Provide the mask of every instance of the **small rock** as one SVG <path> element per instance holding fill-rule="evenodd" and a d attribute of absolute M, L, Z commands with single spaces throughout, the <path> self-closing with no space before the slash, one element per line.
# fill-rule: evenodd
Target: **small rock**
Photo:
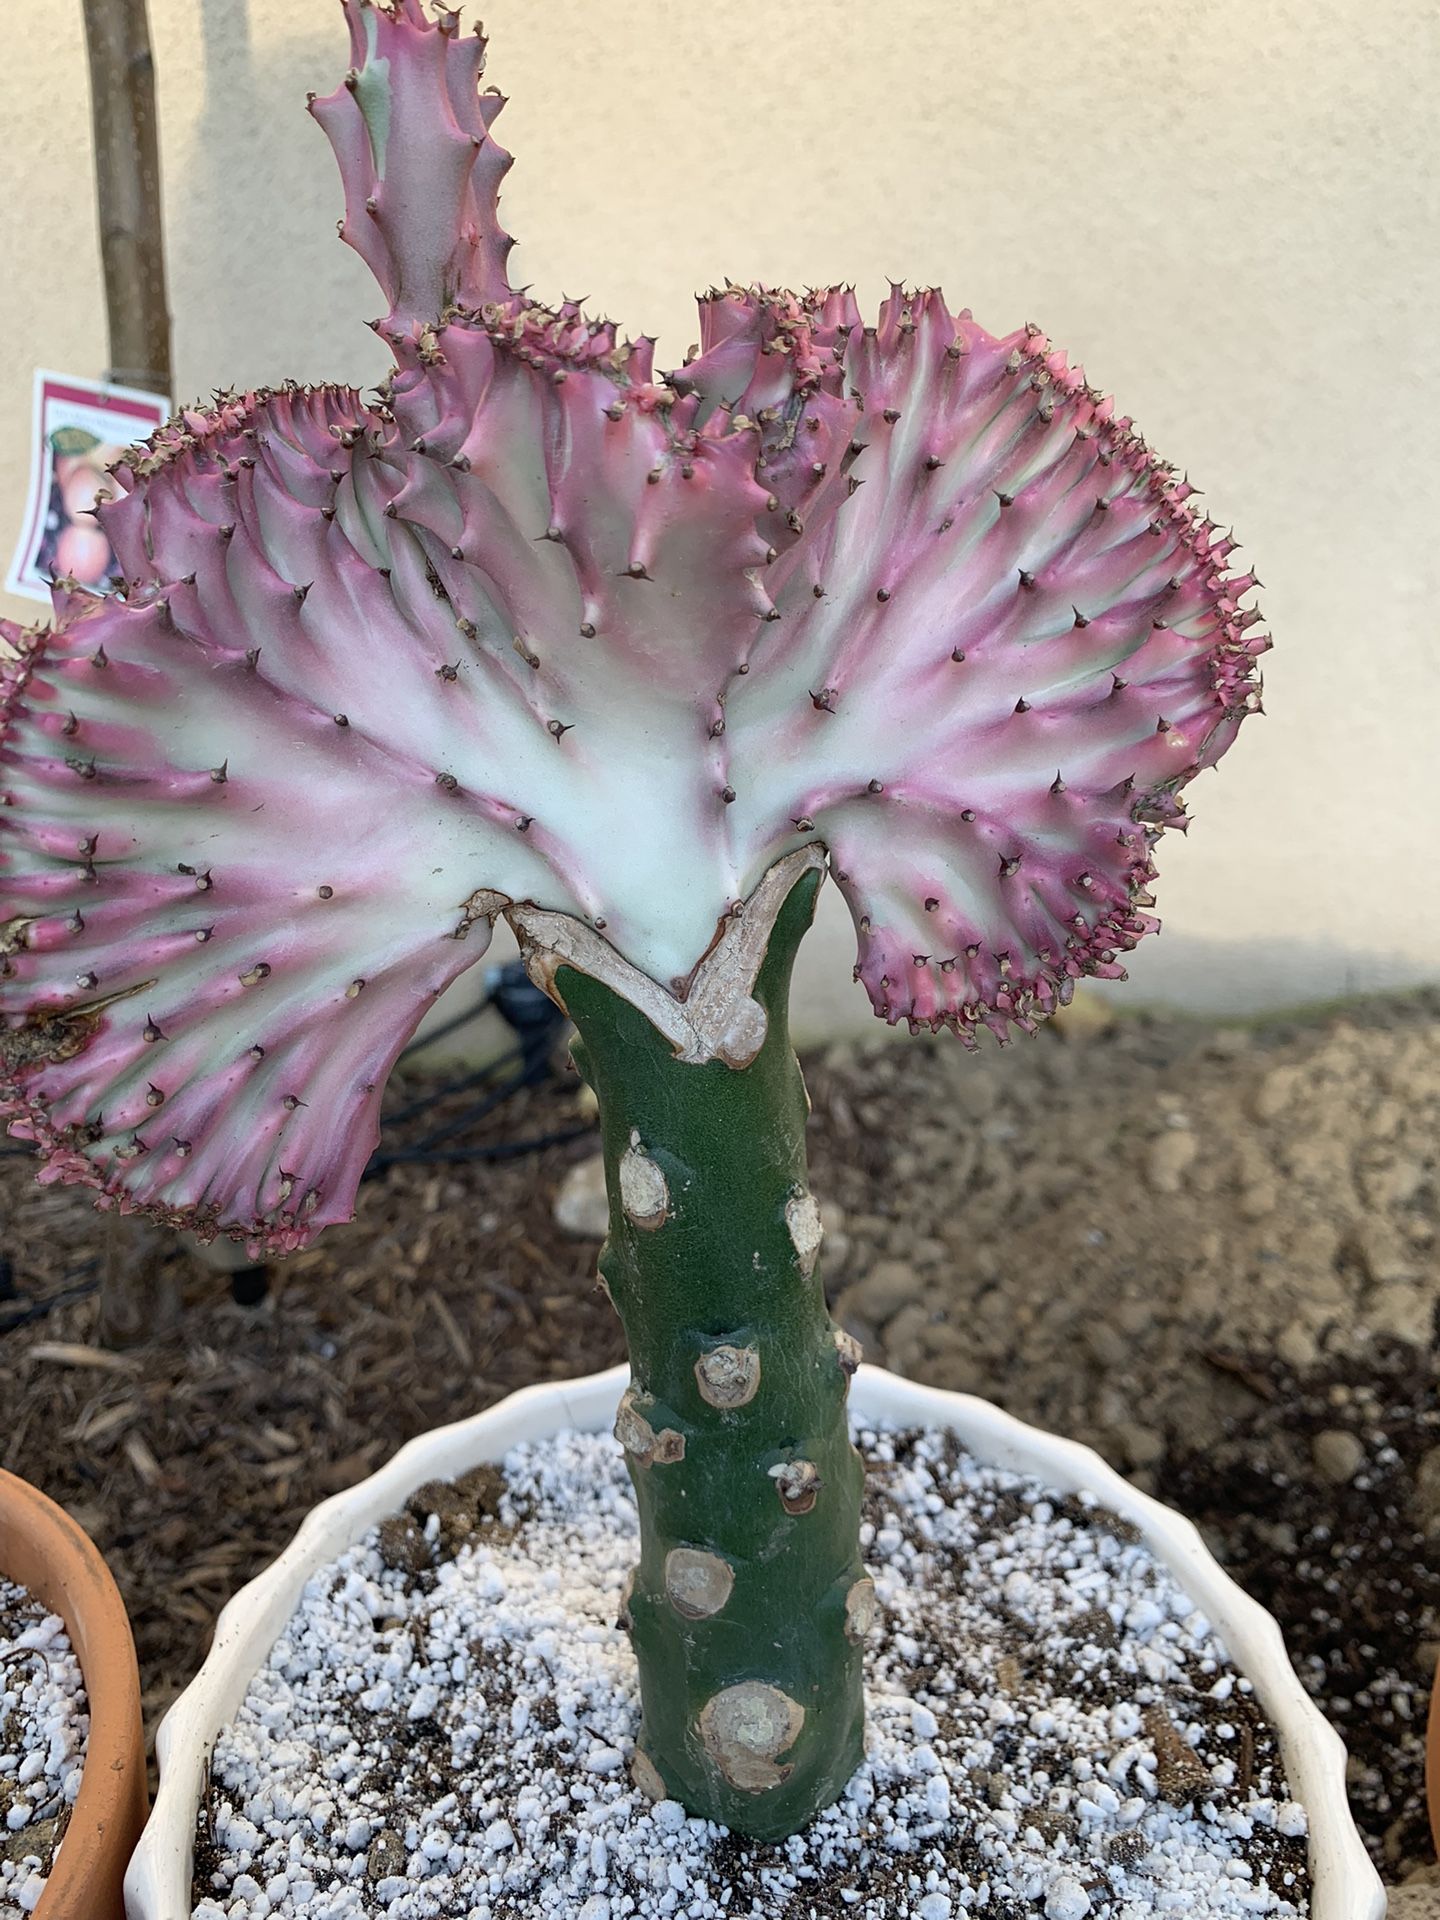
<path fill-rule="evenodd" d="M 1083 1342 L 1094 1360 L 1103 1368 L 1119 1369 L 1133 1358 L 1132 1346 L 1117 1329 L 1104 1319 L 1097 1318 L 1089 1321 L 1083 1332 Z"/>
<path fill-rule="evenodd" d="M 1129 1467 L 1139 1469 L 1155 1465 L 1165 1454 L 1166 1444 L 1163 1436 L 1154 1429 L 1136 1422 L 1124 1422 L 1115 1429 L 1115 1439 Z"/>
<path fill-rule="evenodd" d="M 1307 1327 L 1297 1322 L 1292 1322 L 1282 1329 L 1276 1340 L 1276 1352 L 1283 1363 L 1298 1372 L 1304 1372 L 1314 1365 L 1319 1355 L 1318 1343 L 1313 1332 Z"/>
<path fill-rule="evenodd" d="M 407 1855 L 403 1837 L 392 1830 L 382 1830 L 372 1842 L 368 1850 L 366 1862 L 366 1879 L 372 1883 L 405 1874 Z"/>
<path fill-rule="evenodd" d="M 1184 1175 L 1198 1154 L 1198 1143 L 1192 1131 L 1168 1129 L 1151 1142 L 1146 1158 L 1146 1176 L 1151 1189 L 1162 1194 L 1174 1194 L 1181 1191 Z"/>
<path fill-rule="evenodd" d="M 1294 1557 L 1298 1550 L 1298 1537 L 1294 1526 L 1284 1521 L 1272 1521 L 1262 1522 L 1257 1520 L 1254 1525 L 1257 1536 L 1270 1545 L 1277 1555 L 1287 1559 Z"/>
<path fill-rule="evenodd" d="M 1291 1065 L 1281 1065 L 1272 1068 L 1263 1076 L 1256 1090 L 1253 1102 L 1253 1110 L 1257 1118 L 1265 1122 L 1273 1121 L 1290 1106 L 1299 1088 L 1300 1074 L 1297 1068 Z"/>
<path fill-rule="evenodd" d="M 888 1259 L 875 1262 L 866 1274 L 848 1289 L 842 1298 L 847 1307 L 873 1326 L 882 1327 L 907 1303 L 915 1301 L 920 1291 L 920 1284 L 913 1268 L 908 1262 Z"/>
<path fill-rule="evenodd" d="M 609 1207 L 603 1156 L 596 1154 L 571 1168 L 562 1182 L 554 1203 L 554 1219 L 561 1231 L 574 1238 L 600 1240 L 607 1235 L 609 1224 Z"/>
<path fill-rule="evenodd" d="M 1092 1911 L 1089 1896 L 1081 1882 L 1072 1875 L 1062 1873 L 1051 1883 L 1046 1895 L 1044 1911 L 1047 1920 L 1084 1920 Z"/>
<path fill-rule="evenodd" d="M 1154 1750 L 1156 1758 L 1156 1777 L 1161 1795 L 1174 1806 L 1195 1802 L 1214 1788 L 1210 1771 L 1176 1726 L 1164 1707 L 1157 1704 L 1146 1708 L 1142 1716 L 1144 1730 Z"/>
<path fill-rule="evenodd" d="M 1312 1441 L 1312 1452 L 1317 1470 L 1326 1481 L 1336 1486 L 1350 1483 L 1366 1462 L 1365 1450 L 1357 1435 L 1342 1429 L 1328 1429 L 1317 1434 Z"/>
<path fill-rule="evenodd" d="M 1259 1170 L 1251 1173 L 1239 1196 L 1238 1209 L 1242 1217 L 1250 1221 L 1257 1221 L 1275 1212 L 1279 1199 L 1278 1184 L 1268 1170 Z"/>
<path fill-rule="evenodd" d="M 1371 1218 L 1354 1223 L 1345 1237 L 1342 1252 L 1357 1261 L 1370 1284 L 1382 1288 L 1395 1283 L 1403 1283 L 1414 1278 L 1414 1260 L 1387 1220 Z"/>
<path fill-rule="evenodd" d="M 1020 1691 L 1024 1683 L 1023 1669 L 1019 1660 L 1014 1654 L 1004 1654 L 997 1663 L 996 1672 L 996 1684 L 1006 1693 L 1015 1694 Z"/>
<path fill-rule="evenodd" d="M 1393 1140 L 1403 1132 L 1406 1118 L 1406 1110 L 1402 1102 L 1391 1095 L 1385 1095 L 1376 1102 L 1369 1114 L 1367 1131 L 1373 1140 Z"/>
<path fill-rule="evenodd" d="M 1373 1332 L 1392 1335 L 1418 1346 L 1429 1345 L 1433 1336 L 1436 1300 L 1430 1288 L 1422 1284 L 1392 1284 L 1379 1288 L 1364 1310 L 1365 1322 Z"/>

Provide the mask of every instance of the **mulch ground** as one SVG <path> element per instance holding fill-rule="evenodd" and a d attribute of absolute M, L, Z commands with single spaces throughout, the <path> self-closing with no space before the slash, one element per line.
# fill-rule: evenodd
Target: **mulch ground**
<path fill-rule="evenodd" d="M 1365 1027 L 1355 1059 L 1377 1061 L 1369 1092 L 1351 1068 L 1341 1096 L 1362 1180 L 1381 1181 L 1375 1150 L 1408 1048 L 1440 1060 L 1440 1001 L 1432 995 L 1333 1019 L 1237 1030 L 1145 1018 L 1042 1038 L 999 1062 L 999 1093 L 978 1098 L 953 1050 L 928 1043 L 836 1048 L 809 1062 L 814 1188 L 844 1209 L 824 1267 L 831 1292 L 854 1309 L 877 1259 L 914 1263 L 918 1307 L 869 1324 L 876 1356 L 942 1384 L 977 1387 L 1024 1416 L 1077 1433 L 1198 1519 L 1237 1577 L 1280 1617 L 1301 1673 L 1350 1741 L 1356 1813 L 1389 1880 L 1430 1859 L 1421 1801 L 1421 1716 L 1440 1638 L 1440 1577 L 1415 1493 L 1423 1463 L 1440 1444 L 1435 1328 L 1394 1321 L 1429 1272 L 1437 1197 L 1434 1134 L 1414 1126 L 1419 1179 L 1390 1177 L 1390 1200 L 1364 1187 L 1365 1218 L 1389 1213 L 1412 1261 L 1385 1281 L 1393 1326 L 1372 1327 L 1378 1284 L 1341 1223 L 1323 1276 L 1334 1310 L 1277 1358 L 1272 1330 L 1295 1316 L 1285 1294 L 1269 1320 L 1250 1311 L 1274 1280 L 1309 1300 L 1316 1286 L 1286 1261 L 1290 1241 L 1316 1257 L 1312 1222 L 1287 1220 L 1285 1121 L 1275 1119 L 1274 1068 L 1298 1077 L 1297 1136 L 1313 1137 L 1331 1063 Z M 474 1411 L 522 1385 L 608 1366 L 624 1354 L 614 1316 L 593 1282 L 595 1244 L 566 1238 L 551 1218 L 557 1184 L 594 1144 L 583 1138 L 515 1160 L 393 1167 L 363 1190 L 360 1218 L 274 1269 L 263 1305 L 235 1306 L 228 1281 L 176 1248 L 134 1242 L 147 1309 L 129 1347 L 97 1346 L 103 1229 L 83 1195 L 35 1185 L 25 1158 L 0 1158 L 0 1459 L 69 1507 L 107 1554 L 132 1613 L 150 1729 L 202 1660 L 218 1607 L 282 1547 L 313 1503 L 371 1471 L 414 1433 Z M 516 1094 L 468 1136 L 473 1144 L 564 1131 L 582 1118 L 573 1076 Z M 1252 1139 L 1259 1087 L 1280 1209 L 1236 1201 L 1259 1190 L 1216 1175 L 1208 1144 Z M 1202 1216 L 1255 1239 L 1225 1241 L 1237 1285 L 1219 1324 L 1211 1307 L 1225 1289 L 1174 1252 L 1197 1241 Z M 1360 1437 L 1366 1463 L 1351 1483 L 1336 1485 L 1308 1467 L 1314 1437 L 1341 1427 Z M 1182 1126 L 1201 1129 L 1200 1179 L 1155 1148 L 1183 1099 Z M 391 1091 L 394 1110 L 429 1084 L 413 1075 Z"/>

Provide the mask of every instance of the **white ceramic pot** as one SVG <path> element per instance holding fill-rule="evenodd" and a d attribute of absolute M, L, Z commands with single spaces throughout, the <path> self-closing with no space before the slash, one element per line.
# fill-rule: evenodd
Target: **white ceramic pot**
<path fill-rule="evenodd" d="M 190 1920 L 193 1840 L 212 1747 L 295 1608 L 310 1575 L 354 1543 L 428 1480 L 452 1478 L 563 1428 L 602 1431 L 611 1424 L 629 1373 L 624 1366 L 568 1383 L 530 1387 L 473 1418 L 416 1437 L 371 1478 L 315 1507 L 284 1554 L 225 1606 L 205 1665 L 165 1718 L 157 1738 L 160 1784 L 154 1808 L 126 1878 L 127 1920 Z M 1386 1896 L 1354 1826 L 1346 1798 L 1344 1745 L 1307 1697 L 1290 1664 L 1276 1622 L 1220 1569 L 1191 1523 L 1131 1486 L 1088 1449 L 1037 1430 L 975 1398 L 908 1382 L 884 1370 L 865 1366 L 852 1382 L 851 1405 L 858 1420 L 950 1429 L 981 1461 L 1032 1475 L 1059 1491 L 1086 1491 L 1137 1527 L 1151 1550 L 1210 1617 L 1277 1731 L 1291 1788 L 1310 1813 L 1311 1920 L 1383 1920 Z"/>

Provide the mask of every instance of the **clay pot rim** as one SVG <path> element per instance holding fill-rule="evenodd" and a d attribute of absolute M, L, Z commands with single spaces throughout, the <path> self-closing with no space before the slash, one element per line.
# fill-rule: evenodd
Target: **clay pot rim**
<path fill-rule="evenodd" d="M 207 1661 L 162 1721 L 156 1741 L 161 1777 L 155 1808 L 126 1875 L 132 1920 L 188 1920 L 195 1823 L 213 1745 L 294 1609 L 306 1579 L 429 1480 L 450 1478 L 503 1456 L 517 1442 L 542 1438 L 563 1426 L 601 1432 L 610 1426 L 630 1372 L 623 1364 L 606 1372 L 522 1389 L 471 1418 L 416 1436 L 374 1474 L 316 1506 L 280 1557 L 231 1599 L 219 1616 Z M 1278 1734 L 1290 1782 L 1310 1814 L 1309 1856 L 1313 1879 L 1312 1920 L 1383 1920 L 1386 1896 L 1347 1805 L 1344 1743 L 1312 1702 L 1291 1665 L 1277 1622 L 1222 1570 L 1189 1520 L 1132 1486 L 1088 1448 L 1038 1429 L 973 1396 L 911 1382 L 875 1366 L 861 1366 L 851 1385 L 852 1414 L 859 1419 L 948 1427 L 983 1461 L 1036 1475 L 1058 1490 L 1089 1491 L 1107 1508 L 1135 1524 L 1150 1549 L 1173 1573 L 1218 1629 L 1236 1666 L 1249 1677 Z"/>
<path fill-rule="evenodd" d="M 63 1844 L 32 1920 L 67 1920 L 67 1916 L 121 1920 L 122 1874 L 146 1816 L 148 1803 L 138 1667 L 128 1615 L 109 1568 L 91 1539 L 68 1513 L 27 1481 L 0 1469 L 0 1574 L 22 1587 L 63 1620 L 82 1673 L 91 1718 L 80 1791 L 72 1808 Z"/>

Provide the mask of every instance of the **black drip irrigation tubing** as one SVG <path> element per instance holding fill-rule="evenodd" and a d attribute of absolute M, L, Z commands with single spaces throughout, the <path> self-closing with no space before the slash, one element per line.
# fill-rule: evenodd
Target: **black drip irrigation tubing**
<path fill-rule="evenodd" d="M 382 1136 L 430 1113 L 452 1095 L 484 1088 L 482 1097 L 411 1144 L 379 1145 L 361 1178 L 366 1182 L 399 1165 L 437 1165 L 510 1160 L 592 1135 L 593 1124 L 579 1124 L 524 1138 L 466 1145 L 463 1136 L 523 1088 L 542 1084 L 552 1076 L 551 1055 L 565 1017 L 529 980 L 519 962 L 490 971 L 485 995 L 473 1006 L 407 1045 L 397 1059 L 398 1067 L 438 1041 L 452 1037 L 493 1007 L 513 1030 L 515 1043 L 482 1067 L 455 1077 L 381 1118 Z M 16 1293 L 12 1263 L 0 1252 L 0 1335 L 42 1318 L 54 1308 L 84 1298 L 99 1288 L 98 1261 L 90 1262 L 66 1277 L 79 1283 L 33 1302 Z M 232 1294 L 238 1305 L 257 1306 L 266 1294 L 265 1269 L 262 1265 L 239 1270 L 231 1276 Z M 0 1159 L 34 1155 L 35 1148 L 22 1144 L 0 1144 Z"/>
<path fill-rule="evenodd" d="M 543 1083 L 551 1075 L 550 1054 L 564 1020 L 560 1012 L 529 980 L 517 962 L 492 973 L 486 995 L 476 1006 L 408 1046 L 400 1056 L 401 1063 L 434 1041 L 451 1036 L 493 1006 L 516 1034 L 516 1043 L 485 1066 L 443 1084 L 384 1118 L 381 1126 L 387 1131 L 430 1112 L 452 1094 L 488 1087 L 487 1093 L 452 1119 L 409 1145 L 377 1148 L 362 1177 L 368 1180 L 399 1164 L 429 1165 L 507 1160 L 583 1137 L 593 1130 L 586 1125 L 554 1130 L 530 1138 L 466 1146 L 462 1136 L 521 1089 Z M 491 1084 L 505 1068 L 517 1069 L 497 1085 Z"/>
<path fill-rule="evenodd" d="M 54 1309 L 83 1299 L 97 1291 L 100 1284 L 98 1258 L 88 1260 L 65 1277 L 73 1283 L 41 1299 L 32 1300 L 18 1293 L 14 1283 L 14 1268 L 9 1258 L 0 1253 L 0 1336 L 42 1319 Z"/>

